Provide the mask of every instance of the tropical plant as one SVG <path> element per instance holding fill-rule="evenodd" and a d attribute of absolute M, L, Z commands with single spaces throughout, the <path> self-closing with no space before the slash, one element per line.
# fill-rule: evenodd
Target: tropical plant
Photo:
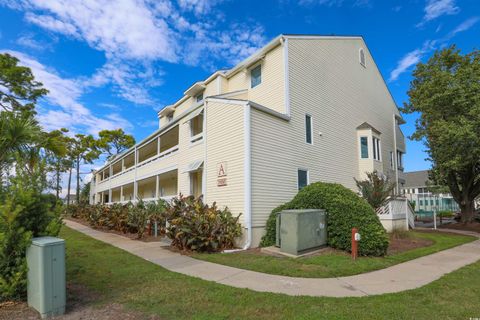
<path fill-rule="evenodd" d="M 474 217 L 474 200 L 480 193 L 480 51 L 475 50 L 470 53 L 462 55 L 454 45 L 434 53 L 427 63 L 418 63 L 415 69 L 408 93 L 409 101 L 405 103 L 402 111 L 408 114 L 417 112 L 420 116 L 416 122 L 416 130 L 412 138 L 425 143 L 429 157 L 433 165 L 431 177 L 435 185 L 444 185 L 448 187 L 455 201 L 459 204 L 461 211 L 461 218 L 463 222 L 471 222 Z"/>
<path fill-rule="evenodd" d="M 389 244 L 387 234 L 372 207 L 363 199 L 350 190 L 339 184 L 329 183 L 317 182 L 309 185 L 300 190 L 292 200 L 274 209 L 267 221 L 266 229 L 266 233 L 261 242 L 261 246 L 270 246 L 275 243 L 276 227 L 276 217 L 282 210 L 293 209 L 325 209 L 327 214 L 327 232 L 328 236 L 327 240 L 330 247 L 348 251 L 351 251 L 351 231 L 354 227 L 358 229 L 362 239 L 359 244 L 359 254 L 367 256 L 381 256 L 385 255 Z"/>
<path fill-rule="evenodd" d="M 382 177 L 376 170 L 372 172 L 366 172 L 366 180 L 358 180 L 354 178 L 358 189 L 363 198 L 375 209 L 376 209 L 382 206 L 388 197 L 392 196 L 394 190 L 396 185 L 394 182 L 390 182 L 389 178 L 385 176 Z"/>
<path fill-rule="evenodd" d="M 201 197 L 197 198 L 192 196 L 184 197 L 181 194 L 178 198 L 174 198 L 171 205 L 167 210 L 167 235 L 172 241 L 171 245 L 181 250 L 188 250 L 202 252 L 216 252 L 234 247 L 235 239 L 242 234 L 242 230 L 238 221 L 240 216 L 234 217 L 228 209 L 219 210 L 214 202 L 211 206 L 204 204 Z"/>

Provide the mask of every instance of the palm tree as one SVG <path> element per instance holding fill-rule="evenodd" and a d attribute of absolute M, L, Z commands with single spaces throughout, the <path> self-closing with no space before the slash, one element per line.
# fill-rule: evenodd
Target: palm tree
<path fill-rule="evenodd" d="M 388 177 L 383 177 L 376 171 L 366 173 L 367 178 L 360 181 L 354 178 L 355 181 L 360 193 L 365 200 L 375 209 L 381 207 L 389 196 L 393 195 L 393 191 L 396 185 L 395 183 L 389 181 Z"/>

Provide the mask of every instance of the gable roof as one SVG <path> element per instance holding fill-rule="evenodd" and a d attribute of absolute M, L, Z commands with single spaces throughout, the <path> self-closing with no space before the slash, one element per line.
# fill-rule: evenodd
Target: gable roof
<path fill-rule="evenodd" d="M 374 132 L 378 134 L 381 134 L 381 132 L 373 127 L 373 126 L 366 122 L 364 122 L 355 129 L 359 130 L 366 129 L 370 129 Z"/>
<path fill-rule="evenodd" d="M 428 180 L 429 182 L 429 170 L 421 170 L 423 171 L 407 172 L 405 174 L 405 183 L 403 187 L 405 188 L 414 187 L 426 187 L 427 183 Z"/>

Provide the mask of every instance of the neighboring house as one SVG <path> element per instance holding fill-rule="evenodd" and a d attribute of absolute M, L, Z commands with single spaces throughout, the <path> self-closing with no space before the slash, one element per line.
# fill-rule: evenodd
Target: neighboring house
<path fill-rule="evenodd" d="M 68 203 L 73 204 L 77 202 L 76 199 L 76 194 L 68 194 L 70 195 L 66 195 L 62 200 L 64 204 L 67 204 L 67 202 L 70 202 Z"/>
<path fill-rule="evenodd" d="M 450 193 L 433 193 L 428 189 L 429 173 L 428 169 L 423 171 L 409 172 L 405 173 L 405 184 L 402 188 L 402 192 L 410 201 L 414 203 L 415 212 L 420 215 L 424 214 L 428 215 L 432 214 L 434 210 L 441 211 L 445 210 L 452 211 L 458 211 L 459 207 Z"/>
<path fill-rule="evenodd" d="M 168 199 L 179 194 L 198 196 L 202 194 L 207 203 L 217 202 L 220 207 L 227 206 L 235 214 L 242 213 L 241 222 L 245 229 L 243 242 L 256 246 L 264 232 L 266 221 L 273 208 L 292 199 L 300 188 L 316 181 L 337 182 L 357 191 L 353 178 L 364 178 L 366 171 L 376 170 L 403 184 L 403 155 L 405 151 L 405 139 L 399 127 L 404 122 L 390 93 L 362 37 L 280 35 L 254 54 L 230 70 L 217 71 L 203 81 L 197 82 L 187 89 L 179 100 L 159 111 L 159 129 L 130 149 L 108 162 L 95 172 L 91 190 L 91 201 L 95 203 L 124 202 L 137 199 L 151 200 L 161 197 Z"/>

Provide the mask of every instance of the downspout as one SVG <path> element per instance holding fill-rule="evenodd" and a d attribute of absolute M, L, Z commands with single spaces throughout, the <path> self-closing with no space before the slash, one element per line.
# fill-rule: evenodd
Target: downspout
<path fill-rule="evenodd" d="M 223 253 L 231 253 L 246 250 L 250 248 L 252 243 L 252 236 L 251 201 L 251 107 L 249 103 L 244 104 L 244 158 L 245 156 L 244 165 L 244 208 L 245 226 L 247 230 L 247 239 L 242 249 L 224 250 Z"/>
<path fill-rule="evenodd" d="M 398 166 L 398 154 L 397 147 L 396 128 L 396 117 L 394 113 L 393 116 L 393 127 L 394 147 L 394 156 L 393 154 L 394 160 L 394 165 L 396 184 L 396 193 L 399 194 L 399 185 Z"/>
<path fill-rule="evenodd" d="M 245 250 L 251 247 L 252 239 L 252 225 L 251 208 L 252 204 L 251 195 L 251 106 L 247 103 L 244 107 L 244 158 L 245 156 L 244 165 L 244 200 L 245 222 L 247 230 L 247 240 L 243 248 Z"/>

